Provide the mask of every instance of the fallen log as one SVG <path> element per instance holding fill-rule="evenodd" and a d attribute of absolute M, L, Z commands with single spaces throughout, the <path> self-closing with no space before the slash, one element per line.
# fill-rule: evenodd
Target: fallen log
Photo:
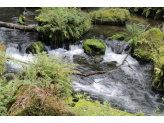
<path fill-rule="evenodd" d="M 11 23 L 5 22 L 0 21 L 0 27 L 5 27 L 15 29 L 17 29 L 25 31 L 34 31 L 34 32 L 37 30 L 35 29 L 37 28 L 23 25 L 21 25 Z"/>

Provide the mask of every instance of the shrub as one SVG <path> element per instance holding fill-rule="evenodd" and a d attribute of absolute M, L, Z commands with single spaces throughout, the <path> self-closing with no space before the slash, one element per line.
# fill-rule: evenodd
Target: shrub
<path fill-rule="evenodd" d="M 91 23 L 89 19 L 81 13 L 80 13 L 75 9 L 77 8 L 69 8 L 71 9 L 64 7 L 43 7 L 43 8 L 39 10 L 41 12 L 37 18 L 36 16 L 37 22 L 38 20 L 40 24 L 39 25 L 37 28 L 37 30 L 40 34 L 43 40 L 52 44 L 58 44 L 66 40 L 77 40 L 81 35 L 87 31 L 88 31 L 91 26 Z"/>
<path fill-rule="evenodd" d="M 33 62 L 29 62 L 26 66 L 23 61 L 23 64 L 21 64 L 23 68 L 23 73 L 18 76 L 17 76 L 13 74 L 7 74 L 14 77 L 13 81 L 12 79 L 7 85 L 3 84 L 6 83 L 6 79 L 4 78 L 0 78 L 0 115 L 7 115 L 8 106 L 7 108 L 8 103 L 12 102 L 15 98 L 14 94 L 15 90 L 17 90 L 21 83 L 22 85 L 27 84 L 35 87 L 39 87 L 49 91 L 49 93 L 51 93 L 58 98 L 59 97 L 63 97 L 70 96 L 72 92 L 71 91 L 72 87 L 70 84 L 70 83 L 73 79 L 73 78 L 70 74 L 76 71 L 70 70 L 73 68 L 74 64 L 70 65 L 68 63 L 61 61 L 62 60 L 55 56 L 50 56 L 44 52 L 40 53 L 38 49 L 40 47 L 36 46 L 37 50 L 37 53 L 33 59 Z M 12 60 L 15 58 L 7 57 L 6 59 L 10 58 L 10 60 L 11 60 L 17 63 L 21 61 Z"/>
<path fill-rule="evenodd" d="M 137 44 L 138 41 L 141 35 L 144 31 L 145 25 L 141 24 L 142 23 L 136 24 L 137 23 L 132 23 L 130 24 L 126 24 L 126 29 L 124 29 L 124 35 L 126 36 L 125 41 L 127 41 L 129 44 L 132 50 L 133 49 L 134 49 Z"/>

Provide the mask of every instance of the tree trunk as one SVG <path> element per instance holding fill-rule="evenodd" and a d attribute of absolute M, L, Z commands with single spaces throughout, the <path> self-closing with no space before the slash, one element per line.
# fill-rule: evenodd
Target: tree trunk
<path fill-rule="evenodd" d="M 11 23 L 5 22 L 0 21 L 0 25 L 1 27 L 5 27 L 9 28 L 22 30 L 27 31 L 36 31 L 36 28 L 34 27 L 27 26 L 15 24 Z"/>

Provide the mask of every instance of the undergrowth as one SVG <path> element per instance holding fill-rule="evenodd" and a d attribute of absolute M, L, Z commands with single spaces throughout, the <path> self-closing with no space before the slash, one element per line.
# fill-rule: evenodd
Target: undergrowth
<path fill-rule="evenodd" d="M 33 62 L 28 62 L 28 65 L 22 64 L 24 63 L 18 63 L 21 61 L 13 60 L 15 58 L 10 58 L 12 61 L 20 64 L 23 68 L 23 73 L 17 76 L 11 73 L 4 75 L 7 76 L 12 76 L 14 79 L 8 82 L 8 85 L 5 78 L 6 77 L 0 78 L 0 115 L 7 115 L 7 111 L 8 109 L 7 105 L 15 99 L 14 93 L 17 89 L 17 87 L 21 84 L 28 84 L 35 87 L 40 87 L 45 90 L 47 90 L 47 89 L 55 96 L 59 98 L 70 96 L 72 92 L 71 91 L 72 87 L 70 84 L 73 79 L 74 79 L 72 75 L 71 77 L 71 73 L 75 72 L 77 72 L 72 70 L 74 64 L 70 65 L 65 62 L 61 61 L 62 60 L 55 56 L 50 56 L 44 52 L 40 53 L 37 49 L 37 53 L 33 59 Z M 9 58 L 10 57 L 8 56 L 5 58 Z"/>
<path fill-rule="evenodd" d="M 144 25 L 140 23 L 136 24 L 137 23 L 133 23 L 129 24 L 126 24 L 126 29 L 124 29 L 124 33 L 122 33 L 126 36 L 125 41 L 127 41 L 129 44 L 131 49 L 134 50 L 137 45 L 138 42 L 141 37 L 141 35 L 144 31 L 145 25 Z"/>
<path fill-rule="evenodd" d="M 73 40 L 75 41 L 80 38 L 82 34 L 89 30 L 90 26 L 91 28 L 91 23 L 87 16 L 83 15 L 83 14 L 78 12 L 77 9 L 77 8 L 57 7 L 44 7 L 38 11 L 40 11 L 40 13 L 38 17 L 36 17 L 37 21 L 39 21 L 40 25 L 38 27 L 37 25 L 37 30 L 40 34 L 42 38 L 42 40 L 46 42 L 50 42 L 52 44 L 59 44 L 65 41 L 66 40 Z"/>

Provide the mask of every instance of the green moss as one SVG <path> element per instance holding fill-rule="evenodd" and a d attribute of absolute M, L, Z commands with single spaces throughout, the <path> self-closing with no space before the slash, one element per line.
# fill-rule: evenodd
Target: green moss
<path fill-rule="evenodd" d="M 116 34 L 111 37 L 109 37 L 109 39 L 113 39 L 124 40 L 125 36 L 122 34 L 117 34 L 119 33 Z"/>
<path fill-rule="evenodd" d="M 90 39 L 86 40 L 83 44 L 83 47 L 86 53 L 90 55 L 97 55 L 104 54 L 106 49 L 105 43 L 103 41 L 96 39 Z"/>
<path fill-rule="evenodd" d="M 9 115 L 16 116 L 69 116 L 67 115 L 72 116 L 77 115 L 71 111 L 70 111 L 67 109 L 60 103 L 51 95 L 47 96 L 45 91 L 39 88 L 34 87 L 29 85 L 21 85 L 16 92 L 17 99 L 16 101 L 11 107 L 8 113 Z"/>
<path fill-rule="evenodd" d="M 141 35 L 141 40 L 139 41 L 137 42 L 141 42 L 143 41 L 140 41 L 144 39 L 148 42 L 146 43 L 138 43 L 137 47 L 135 48 L 140 52 L 141 56 L 141 59 L 144 61 L 151 60 L 153 58 L 152 53 L 152 49 L 156 49 L 157 46 L 160 46 L 164 44 L 163 39 L 163 34 L 160 29 L 156 28 L 151 28 L 153 29 L 148 30 Z"/>
<path fill-rule="evenodd" d="M 19 18 L 19 23 L 23 25 L 25 25 L 24 20 L 25 22 L 26 18 L 24 15 L 20 15 Z"/>
<path fill-rule="evenodd" d="M 135 115 L 125 112 L 127 111 L 123 111 L 117 110 L 112 108 L 110 104 L 106 102 L 103 103 L 105 104 L 100 104 L 100 102 L 96 101 L 95 102 L 91 101 L 88 101 L 84 99 L 80 99 L 78 102 L 74 102 L 75 104 L 75 106 L 70 108 L 72 109 L 70 110 L 72 110 L 77 114 L 81 116 L 133 116 Z M 71 97 L 67 103 L 72 103 Z"/>
<path fill-rule="evenodd" d="M 164 91 L 164 88 L 163 83 L 164 83 L 163 79 L 164 63 L 164 47 L 163 34 L 159 28 L 153 28 L 149 30 L 148 30 L 141 35 L 141 39 L 142 40 L 138 41 L 137 48 L 140 53 L 141 57 L 141 60 L 146 61 L 152 60 L 154 63 L 154 75 L 153 79 L 152 88 L 160 91 Z"/>
<path fill-rule="evenodd" d="M 91 61 L 97 63 L 101 62 L 102 60 L 103 62 L 103 58 L 102 58 L 98 56 L 90 58 Z"/>
<path fill-rule="evenodd" d="M 122 9 L 109 9 L 107 10 L 101 10 L 93 12 L 92 11 L 89 15 L 91 19 L 92 17 L 92 21 L 97 24 L 103 24 L 118 25 L 123 25 L 126 23 L 124 22 L 130 19 L 130 12 L 128 10 Z"/>
<path fill-rule="evenodd" d="M 44 46 L 41 41 L 37 41 L 39 42 L 36 42 L 32 44 L 26 48 L 26 53 L 32 52 L 30 53 L 35 54 L 36 54 L 36 49 L 38 48 L 36 48 L 38 45 L 40 52 L 45 51 L 47 51 L 45 47 Z"/>
<path fill-rule="evenodd" d="M 4 71 L 5 61 L 5 55 L 6 49 L 4 44 L 0 44 L 0 77 L 1 77 Z"/>

